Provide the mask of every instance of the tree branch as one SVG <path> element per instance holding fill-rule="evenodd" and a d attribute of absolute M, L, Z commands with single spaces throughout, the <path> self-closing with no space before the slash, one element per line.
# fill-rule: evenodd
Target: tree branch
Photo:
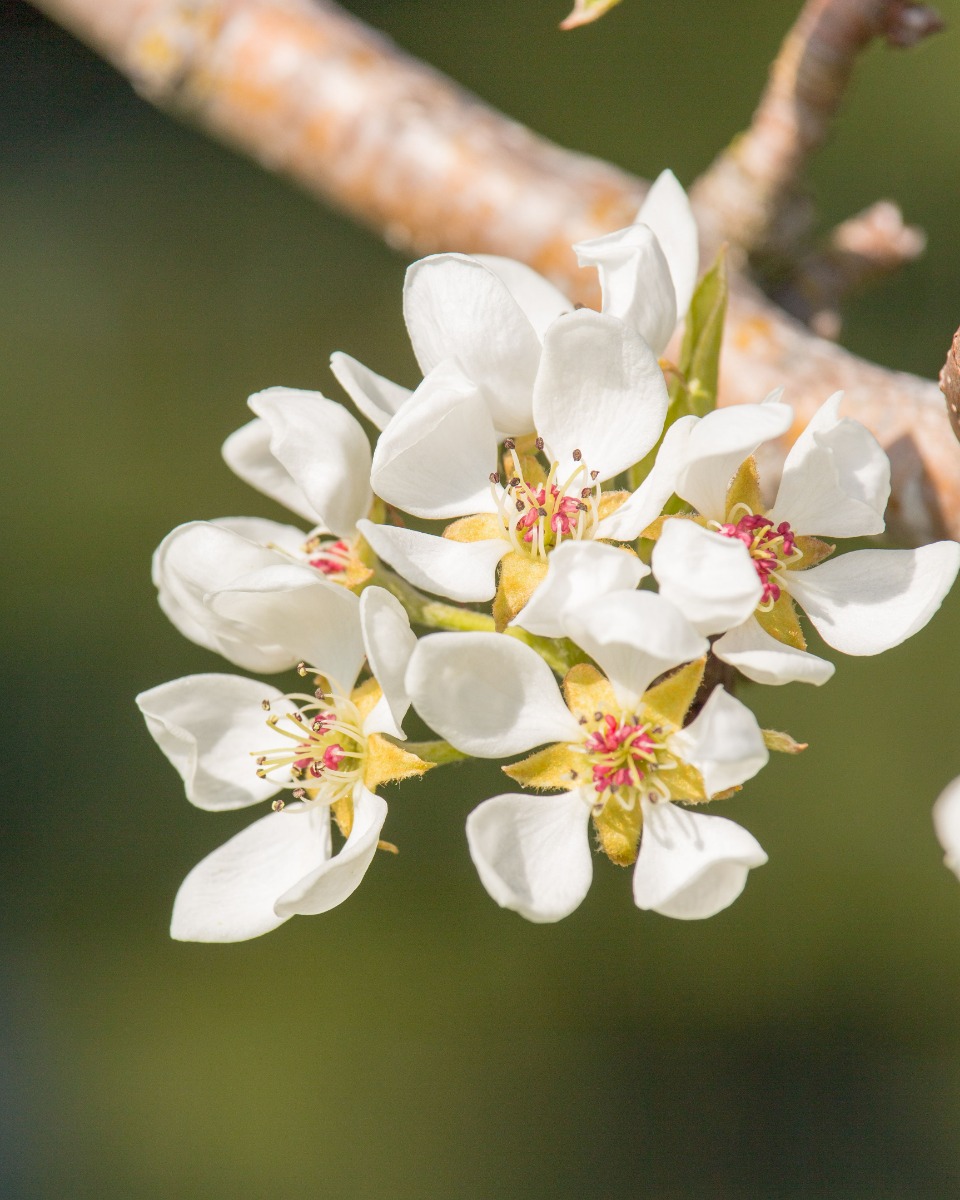
<path fill-rule="evenodd" d="M 490 109 L 435 72 L 410 58 L 331 4 L 299 0 L 34 0 L 37 6 L 109 58 L 151 101 L 190 116 L 200 126 L 370 225 L 392 244 L 417 254 L 442 249 L 501 253 L 526 261 L 567 288 L 575 300 L 596 304 L 596 276 L 577 267 L 570 243 L 622 226 L 630 221 L 647 185 L 609 165 L 559 148 Z M 865 363 L 792 321 L 741 276 L 734 278 L 726 340 L 721 403 L 755 402 L 774 386 L 785 385 L 801 426 L 824 398 L 839 387 L 847 391 L 845 411 L 871 427 L 891 455 L 895 481 L 889 521 L 897 537 L 917 543 L 947 532 L 960 537 L 960 448 L 949 432 L 942 399 L 935 384 Z M 873 0 L 821 0 L 806 7 L 838 14 L 871 13 L 874 31 L 880 5 Z M 819 125 L 831 114 L 849 70 L 849 56 L 834 70 Z M 710 242 L 721 224 L 706 205 L 703 184 L 697 210 Z M 839 39 L 843 46 L 863 42 L 855 21 Z M 821 134 L 810 127 L 803 139 L 806 154 Z"/>
<path fill-rule="evenodd" d="M 883 37 L 891 46 L 909 47 L 944 27 L 938 15 L 929 6 L 900 0 L 808 0 L 787 36 L 771 69 L 769 81 L 749 127 L 723 151 L 696 184 L 694 194 L 704 214 L 706 236 L 715 244 L 726 241 L 747 253 L 773 260 L 775 267 L 795 260 L 797 248 L 807 239 L 812 223 L 812 209 L 802 189 L 806 163 L 827 137 L 859 54 L 876 38 Z"/>

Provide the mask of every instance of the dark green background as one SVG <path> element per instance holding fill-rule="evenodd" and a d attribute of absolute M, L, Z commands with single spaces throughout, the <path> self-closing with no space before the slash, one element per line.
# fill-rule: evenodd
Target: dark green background
<path fill-rule="evenodd" d="M 594 889 L 580 911 L 557 927 L 535 927 L 495 907 L 477 882 L 462 835 L 466 811 L 498 784 L 496 770 L 451 769 L 395 793 L 387 832 L 402 854 L 378 860 L 356 895 L 338 910 L 234 947 L 183 946 L 167 940 L 170 903 L 186 870 L 250 818 L 194 811 L 133 709 L 134 692 L 185 672 L 222 669 L 220 661 L 181 639 L 158 612 L 148 573 L 151 549 L 179 521 L 232 513 L 281 514 L 232 478 L 218 456 L 223 437 L 246 419 L 245 395 L 275 382 L 338 392 L 325 364 L 338 347 L 411 384 L 416 378 L 399 311 L 404 262 L 366 233 L 144 105 L 110 69 L 19 4 L 0 5 L 0 379 L 3 402 L 5 721 L 0 1063 L 5 1099 L 0 1148 L 0 1196 L 234 1200 L 485 1198 L 936 1198 L 960 1195 L 960 885 L 941 865 L 928 814 L 937 790 L 959 770 L 957 595 L 925 633 L 879 660 L 846 660 L 828 688 L 753 689 L 747 696 L 762 720 L 812 743 L 804 758 L 777 761 L 723 811 L 747 824 L 771 855 L 735 906 L 711 922 L 683 924 L 634 910 L 627 875 L 598 859 Z M 533 128 L 650 176 L 668 164 L 688 183 L 747 118 L 777 43 L 798 5 L 756 0 L 628 0 L 594 28 L 560 36 L 563 0 L 359 0 L 350 7 Z M 960 315 L 959 32 L 903 55 L 876 48 L 865 59 L 835 137 L 814 168 L 825 223 L 890 194 L 931 234 L 927 258 L 849 310 L 846 343 L 886 363 L 934 376 Z M 960 1 L 940 5 L 960 27 Z"/>

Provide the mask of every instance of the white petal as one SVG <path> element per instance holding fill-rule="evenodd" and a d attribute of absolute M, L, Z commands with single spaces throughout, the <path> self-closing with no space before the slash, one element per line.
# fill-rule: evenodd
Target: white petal
<path fill-rule="evenodd" d="M 750 869 L 764 864 L 768 858 L 755 838 L 743 828 L 728 819 L 689 811 L 668 803 L 651 804 L 643 799 L 644 826 L 633 882 L 634 898 L 638 907 L 680 919 L 698 919 L 710 917 L 730 905 L 742 892 Z"/>
<path fill-rule="evenodd" d="M 537 429 L 563 470 L 569 470 L 575 449 L 582 452 L 584 467 L 598 471 L 601 482 L 641 460 L 656 443 L 661 432 L 668 402 L 665 380 L 654 355 L 644 341 L 620 321 L 585 308 L 556 320 L 546 334 L 540 370 L 536 379 L 533 404 Z"/>
<path fill-rule="evenodd" d="M 588 833 L 590 808 L 578 791 L 550 796 L 502 794 L 483 802 L 469 814 L 466 827 L 470 853 L 485 889 L 500 906 L 514 911 L 537 923 L 558 921 L 575 910 L 585 897 L 592 881 L 592 862 Z"/>
<path fill-rule="evenodd" d="M 641 336 L 655 354 L 664 352 L 676 326 L 678 313 L 676 295 L 667 260 L 655 233 L 646 224 L 635 224 L 623 229 L 573 246 L 581 267 L 594 266 L 598 267 L 603 300 L 602 309 L 604 314 L 618 318 Z"/>
<path fill-rule="evenodd" d="M 752 616 L 744 624 L 729 631 L 712 645 L 712 651 L 720 660 L 731 665 L 746 677 L 756 682 L 771 685 L 779 685 L 799 681 L 819 686 L 829 680 L 835 672 L 835 666 L 828 661 L 779 641 L 766 632 Z"/>
<path fill-rule="evenodd" d="M 540 341 L 527 315 L 499 276 L 477 260 L 458 254 L 438 254 L 416 262 L 408 269 L 404 290 L 404 315 L 414 351 L 425 375 L 446 359 L 455 358 L 469 378 L 481 387 L 495 427 L 517 437 L 532 431 L 531 394 L 540 354 Z"/>
<path fill-rule="evenodd" d="M 559 316 L 574 309 L 573 303 L 551 283 L 526 264 L 510 258 L 495 255 L 477 254 L 474 258 L 497 275 L 504 283 L 527 317 L 541 340 L 549 325 Z"/>
<path fill-rule="evenodd" d="M 421 638 L 412 656 L 406 684 L 419 715 L 442 737 L 467 754 L 483 758 L 507 757 L 549 742 L 582 741 L 582 731 L 564 703 L 552 671 L 535 651 L 506 635 L 487 633 L 440 633 Z"/>
<path fill-rule="evenodd" d="M 335 377 L 361 413 L 382 431 L 402 405 L 411 396 L 411 391 L 377 374 L 352 357 L 342 352 L 335 352 L 330 358 L 330 367 Z"/>
<path fill-rule="evenodd" d="M 567 611 L 593 602 L 612 592 L 636 588 L 642 578 L 649 574 L 649 568 L 636 556 L 616 547 L 593 541 L 565 542 L 550 553 L 546 577 L 521 612 L 511 623 L 539 636 L 558 638 L 566 636 L 566 625 L 562 616 Z"/>
<path fill-rule="evenodd" d="M 294 711 L 294 704 L 281 700 L 279 689 L 244 677 L 220 674 L 199 674 L 176 679 L 143 692 L 135 698 L 153 738 L 184 781 L 187 799 L 201 809 L 214 810 L 236 809 L 264 801 L 276 793 L 279 784 L 258 778 L 252 752 L 281 739 L 267 729 L 262 701 L 272 700 L 274 713 Z"/>
<path fill-rule="evenodd" d="M 836 393 L 820 407 L 787 455 L 775 504 L 768 514 L 776 526 L 787 520 L 796 533 L 835 537 L 867 536 L 882 533 L 885 527 L 884 514 L 890 491 L 890 465 L 886 454 L 872 434 L 859 422 L 841 418 L 837 415 L 843 393 Z"/>
<path fill-rule="evenodd" d="M 689 414 L 676 420 L 667 431 L 651 471 L 637 490 L 615 511 L 600 521 L 595 533 L 595 537 L 624 541 L 632 541 L 661 514 L 665 504 L 674 493 L 680 469 L 684 463 L 690 435 L 700 419 Z"/>
<path fill-rule="evenodd" d="M 266 549 L 280 551 L 284 555 L 300 564 L 306 559 L 305 545 L 308 536 L 302 529 L 268 519 L 256 517 L 226 517 L 213 519 L 208 524 L 237 533 L 242 537 Z M 325 532 L 320 527 L 319 532 Z"/>
<path fill-rule="evenodd" d="M 206 604 L 215 615 L 233 624 L 241 636 L 256 638 L 276 656 L 277 670 L 292 666 L 301 660 L 330 678 L 341 690 L 348 691 L 353 685 L 363 660 L 364 651 L 360 629 L 357 597 L 345 588 L 324 582 L 311 568 L 285 564 L 251 572 L 207 593 Z"/>
<path fill-rule="evenodd" d="M 227 522 L 191 522 L 172 531 L 158 547 L 153 559 L 153 577 L 161 607 L 178 630 L 193 641 L 222 655 L 243 668 L 260 673 L 271 673 L 291 667 L 297 660 L 297 653 L 290 651 L 272 624 L 262 627 L 233 619 L 210 609 L 208 598 L 216 589 L 230 586 L 236 579 L 258 570 L 289 567 L 289 559 L 281 554 L 252 542 L 229 527 Z M 317 573 L 307 567 L 290 567 L 317 581 Z"/>
<path fill-rule="evenodd" d="M 752 712 L 718 685 L 711 693 L 706 703 L 692 723 L 670 737 L 668 744 L 670 750 L 695 767 L 702 774 L 707 794 L 711 796 L 741 784 L 756 775 L 769 760 L 769 753 L 765 745 L 762 732 Z"/>
<path fill-rule="evenodd" d="M 626 591 L 612 594 L 584 608 L 570 611 L 566 618 L 571 637 L 594 659 L 613 684 L 622 703 L 628 706 L 636 703 L 653 680 L 668 669 L 697 658 L 706 652 L 708 643 L 671 604 L 659 595 L 648 591 Z"/>
<path fill-rule="evenodd" d="M 762 598 L 763 591 L 748 548 L 737 539 L 728 538 L 704 528 L 689 519 L 667 520 L 652 552 L 652 568 L 658 582 L 660 594 L 676 606 L 701 634 L 716 634 L 741 624 L 751 616 Z"/>
<path fill-rule="evenodd" d="M 697 227 L 687 195 L 671 171 L 665 170 L 654 181 L 636 217 L 636 221 L 650 227 L 656 235 L 668 263 L 676 294 L 677 318 L 682 318 L 687 312 L 696 284 L 699 265 L 699 239 Z"/>
<path fill-rule="evenodd" d="M 760 405 L 740 405 L 716 410 L 704 416 L 692 430 L 687 445 L 686 462 L 679 472 L 675 491 L 707 518 L 723 521 L 726 517 L 725 506 L 727 488 L 740 465 L 764 442 L 786 433 L 793 421 L 793 410 L 787 405 L 768 400 Z"/>
<path fill-rule="evenodd" d="M 414 530 L 360 521 L 358 528 L 377 556 L 393 568 L 416 587 L 459 601 L 472 602 L 492 599 L 496 590 L 496 567 L 502 556 L 512 548 L 506 538 L 464 543 Z"/>
<path fill-rule="evenodd" d="M 373 456 L 372 481 L 375 492 L 389 503 L 420 517 L 436 519 L 490 511 L 495 507 L 490 493 L 489 475 L 497 466 L 497 438 L 483 397 L 451 362 L 441 364 L 429 375 L 380 436 Z"/>
<path fill-rule="evenodd" d="M 386 732 L 403 740 L 402 723 L 411 703 L 404 680 L 410 657 L 417 642 L 405 610 L 398 600 L 383 588 L 374 586 L 366 588 L 360 596 L 359 613 L 364 645 L 371 672 L 381 687 L 391 721 L 385 725 L 378 721 L 376 725 L 368 718 L 364 725 L 363 733 Z"/>
<path fill-rule="evenodd" d="M 248 401 L 249 407 L 271 427 L 270 451 L 289 473 L 325 526 L 343 538 L 352 536 L 358 520 L 367 514 L 372 500 L 370 485 L 371 454 L 366 436 L 356 419 L 340 405 L 323 397 L 320 393 L 280 387 L 274 387 L 252 395 Z"/>
<path fill-rule="evenodd" d="M 306 497 L 285 468 L 274 456 L 270 449 L 271 431 L 266 422 L 256 418 L 237 430 L 227 438 L 222 447 L 222 455 L 226 463 L 240 479 L 304 518 L 313 526 L 319 523 L 320 518 Z"/>
<path fill-rule="evenodd" d="M 309 810 L 290 806 L 282 812 L 272 813 L 255 822 L 202 860 L 186 877 L 175 899 L 170 935 L 177 940 L 207 942 L 234 942 L 256 937 L 277 927 L 292 914 L 278 915 L 274 908 L 277 897 L 330 856 L 329 811 Z"/>
<path fill-rule="evenodd" d="M 960 779 L 954 779 L 940 794 L 933 808 L 933 822 L 937 837 L 946 854 L 944 860 L 947 867 L 960 877 Z"/>
<path fill-rule="evenodd" d="M 913 550 L 864 550 L 851 552 L 804 571 L 783 572 L 792 597 L 804 608 L 825 643 L 850 655 L 872 655 L 894 647 L 924 627 L 940 606 L 960 567 L 960 544 L 944 540 Z"/>
<path fill-rule="evenodd" d="M 353 793 L 353 826 L 349 836 L 339 852 L 316 866 L 284 891 L 275 902 L 275 912 L 280 919 L 286 919 L 293 915 L 316 915 L 327 911 L 340 904 L 355 891 L 375 856 L 380 833 L 387 814 L 385 801 L 358 784 Z"/>

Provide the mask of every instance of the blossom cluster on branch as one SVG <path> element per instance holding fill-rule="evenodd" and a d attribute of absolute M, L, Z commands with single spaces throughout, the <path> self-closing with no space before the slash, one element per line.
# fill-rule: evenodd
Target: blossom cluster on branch
<path fill-rule="evenodd" d="M 163 610 L 183 634 L 255 675 L 297 670 L 300 682 L 288 692 L 237 674 L 202 674 L 162 684 L 137 697 L 151 734 L 182 777 L 191 803 L 215 811 L 270 802 L 272 810 L 195 866 L 174 905 L 172 936 L 197 941 L 236 941 L 268 932 L 293 915 L 324 912 L 349 897 L 385 842 L 383 786 L 471 756 L 495 760 L 520 789 L 484 799 L 467 818 L 467 843 L 483 884 L 494 900 L 534 921 L 557 921 L 580 905 L 592 880 L 594 843 L 615 865 L 632 866 L 636 905 L 676 918 L 706 918 L 731 904 L 766 854 L 748 830 L 706 809 L 761 772 L 772 750 L 799 751 L 790 735 L 763 729 L 732 689 L 737 676 L 766 685 L 827 682 L 835 667 L 808 649 L 800 609 L 828 645 L 850 655 L 876 654 L 920 630 L 940 605 L 960 566 L 960 545 L 945 541 L 913 550 L 837 549 L 833 539 L 879 535 L 889 492 L 888 459 L 865 427 L 840 415 L 840 395 L 829 397 L 796 441 L 781 471 L 770 471 L 764 448 L 795 422 L 780 392 L 732 410 L 714 408 L 726 291 L 722 259 L 698 281 L 697 231 L 684 192 L 666 171 L 628 228 L 575 246 L 580 262 L 599 271 L 603 310 L 578 309 L 530 268 L 505 258 L 439 254 L 412 264 L 404 288 L 404 317 L 424 380 L 412 393 L 340 353 L 330 366 L 357 409 L 379 432 L 373 451 L 361 425 L 344 407 L 318 393 L 273 387 L 249 398 L 255 418 L 227 439 L 223 456 L 239 476 L 292 511 L 306 528 L 251 517 L 189 523 L 174 530 L 155 552 L 154 577 Z M 437 736 L 411 743 L 404 732 L 412 707 Z M 686 327 L 678 363 L 660 359 L 683 317 Z"/>

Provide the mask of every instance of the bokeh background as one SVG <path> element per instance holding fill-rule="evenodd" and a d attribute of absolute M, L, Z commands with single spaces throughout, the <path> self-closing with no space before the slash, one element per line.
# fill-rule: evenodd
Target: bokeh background
<path fill-rule="evenodd" d="M 827 689 L 753 689 L 760 720 L 812 743 L 805 757 L 778 760 L 724 810 L 747 825 L 771 854 L 734 907 L 710 922 L 683 924 L 633 909 L 627 874 L 600 860 L 588 902 L 558 927 L 533 927 L 488 900 L 467 857 L 462 821 L 497 772 L 450 767 L 396 793 L 387 830 L 402 854 L 379 859 L 354 898 L 325 918 L 296 919 L 262 940 L 226 948 L 175 944 L 166 935 L 172 898 L 186 870 L 250 818 L 194 811 L 131 703 L 136 691 L 185 672 L 222 669 L 219 660 L 181 639 L 158 612 L 148 573 L 151 549 L 179 521 L 233 513 L 281 515 L 232 477 L 219 458 L 221 440 L 246 419 L 246 394 L 276 382 L 337 392 L 326 362 L 337 347 L 410 384 L 416 377 L 399 310 L 404 260 L 342 218 L 150 108 L 107 66 L 19 2 L 0 5 L 0 386 L 2 397 L 5 691 L 3 774 L 0 1196 L 15 1198 L 233 1200 L 604 1197 L 923 1200 L 960 1195 L 960 885 L 942 866 L 928 816 L 936 793 L 959 769 L 960 593 L 925 632 L 880 660 L 847 660 Z M 650 176 L 669 164 L 687 184 L 747 119 L 778 41 L 800 4 L 752 0 L 629 0 L 593 28 L 561 36 L 562 0 L 355 0 L 348 7 L 536 130 Z M 876 48 L 865 57 L 835 136 L 813 169 L 825 226 L 881 196 L 895 197 L 930 234 L 930 253 L 889 285 L 849 306 L 844 341 L 884 363 L 934 376 L 960 316 L 959 0 L 941 2 L 955 30 L 906 55 Z"/>

